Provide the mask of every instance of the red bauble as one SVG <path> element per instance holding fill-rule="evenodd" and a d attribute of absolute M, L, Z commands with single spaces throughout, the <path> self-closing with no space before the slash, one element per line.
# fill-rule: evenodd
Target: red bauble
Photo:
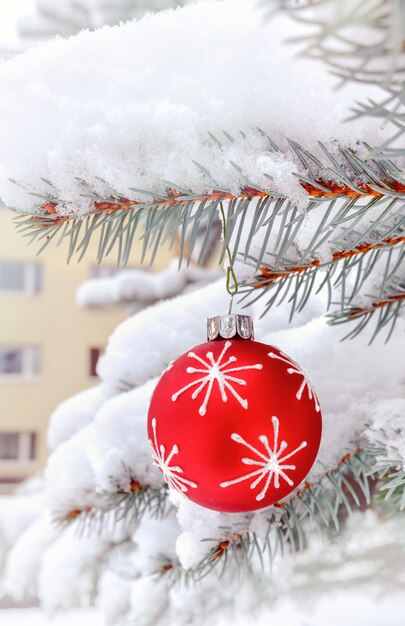
<path fill-rule="evenodd" d="M 228 330 L 214 340 L 197 346 L 175 360 L 163 374 L 152 396 L 148 419 L 148 436 L 154 462 L 162 472 L 167 483 L 193 501 L 207 508 L 225 512 L 243 512 L 264 508 L 285 498 L 304 480 L 315 460 L 320 443 L 322 426 L 321 414 L 317 396 L 307 376 L 297 364 L 277 348 L 251 340 L 246 329 L 238 334 L 240 323 L 250 324 L 248 316 L 223 316 L 218 324 L 228 321 Z M 230 317 L 235 331 L 229 329 Z M 220 338 L 229 335 L 231 331 L 233 338 Z"/>

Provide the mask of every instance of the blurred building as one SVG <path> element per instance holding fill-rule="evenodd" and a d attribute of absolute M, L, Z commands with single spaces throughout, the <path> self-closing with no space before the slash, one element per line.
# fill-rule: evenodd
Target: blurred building
<path fill-rule="evenodd" d="M 114 328 L 128 315 L 128 310 L 121 306 L 112 308 L 80 309 L 75 302 L 75 292 L 79 285 L 89 278 L 110 276 L 117 271 L 113 258 L 99 267 L 96 262 L 97 236 L 90 246 L 84 260 L 78 263 L 74 258 L 68 267 L 66 263 L 67 250 L 64 244 L 59 247 L 52 245 L 36 258 L 34 245 L 29 248 L 27 240 L 15 232 L 12 213 L 4 208 L 0 208 L 0 395 L 1 402 L 0 423 L 0 491 L 7 492 L 18 482 L 42 469 L 47 458 L 46 430 L 50 414 L 59 403 L 73 394 L 96 383 L 96 366 L 98 358 Z M 169 253 L 160 255 L 153 269 L 160 269 L 167 264 Z M 131 266 L 138 264 L 135 259 Z"/>
<path fill-rule="evenodd" d="M 75 305 L 75 292 L 80 283 L 91 276 L 115 271 L 115 266 L 96 267 L 96 243 L 80 265 L 73 261 L 66 267 L 66 246 L 48 248 L 40 257 L 35 257 L 35 250 L 27 246 L 27 240 L 15 232 L 11 213 L 2 207 L 0 214 L 0 390 L 1 402 L 0 425 L 0 490 L 4 490 L 42 468 L 47 457 L 46 430 L 50 413 L 66 397 L 96 382 L 96 366 L 98 357 L 112 331 L 125 316 L 123 309 L 89 311 L 80 309 Z"/>

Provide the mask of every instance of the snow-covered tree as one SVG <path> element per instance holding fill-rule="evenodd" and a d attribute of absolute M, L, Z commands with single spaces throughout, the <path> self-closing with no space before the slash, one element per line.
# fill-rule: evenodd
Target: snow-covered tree
<path fill-rule="evenodd" d="M 140 273 L 117 276 L 96 287 L 87 284 L 78 297 L 82 304 L 106 305 L 125 299 L 155 303 L 136 313 L 115 330 L 99 365 L 100 384 L 66 401 L 52 415 L 49 428 L 50 459 L 45 474 L 46 505 L 36 506 L 27 522 L 4 543 L 13 546 L 5 557 L 4 589 L 15 595 L 36 594 L 47 610 L 97 603 L 109 624 L 226 624 L 233 608 L 234 624 L 270 623 L 272 618 L 300 624 L 303 602 L 320 620 L 327 605 L 328 624 L 376 619 L 396 607 L 403 588 L 405 540 L 401 512 L 405 505 L 405 414 L 403 352 L 404 318 L 404 164 L 403 131 L 404 11 L 401 3 L 388 0 L 325 0 L 300 4 L 267 0 L 270 19 L 254 3 L 238 0 L 201 3 L 51 43 L 0 66 L 0 195 L 18 214 L 19 229 L 43 249 L 53 242 L 67 243 L 67 258 L 84 257 L 90 238 L 99 235 L 99 261 L 116 249 L 119 265 L 125 265 L 138 245 L 144 260 L 153 263 L 162 243 L 176 243 L 183 264 L 205 262 L 216 232 L 226 277 L 180 295 L 186 280 L 183 268 L 172 292 L 173 271 L 146 282 Z M 227 311 L 232 296 L 234 306 L 254 316 L 257 340 L 283 348 L 312 375 L 322 408 L 324 429 L 319 454 L 306 480 L 290 496 L 268 508 L 251 513 L 223 513 L 201 507 L 167 486 L 152 460 L 146 434 L 146 413 L 158 378 L 174 359 L 203 340 L 204 317 Z M 330 604 L 331 589 L 345 606 L 340 616 Z M 375 606 L 369 599 L 383 594 L 390 599 Z M 357 614 L 347 609 L 356 592 Z M 199 280 L 198 267 L 190 271 Z"/>

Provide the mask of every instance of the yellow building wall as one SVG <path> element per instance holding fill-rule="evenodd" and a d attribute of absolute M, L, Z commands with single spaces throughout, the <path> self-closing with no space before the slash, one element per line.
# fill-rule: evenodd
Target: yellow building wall
<path fill-rule="evenodd" d="M 48 453 L 46 438 L 46 433 L 49 416 L 59 403 L 72 395 L 97 383 L 97 378 L 90 376 L 90 348 L 103 348 L 115 327 L 128 316 L 128 311 L 124 307 L 109 309 L 79 309 L 75 302 L 75 291 L 81 283 L 91 277 L 91 270 L 96 264 L 97 237 L 89 248 L 84 259 L 79 263 L 73 258 L 68 266 L 66 262 L 67 248 L 63 243 L 59 248 L 52 244 L 36 258 L 35 243 L 28 247 L 28 240 L 16 233 L 12 220 L 13 214 L 5 208 L 0 208 L 0 261 L 37 261 L 43 264 L 42 292 L 34 296 L 0 294 L 0 346 L 40 346 L 42 350 L 42 367 L 40 376 L 35 381 L 0 376 L 0 432 L 31 431 L 37 433 L 37 459 L 22 465 L 14 461 L 0 461 L 0 482 L 4 483 L 8 479 L 21 479 L 37 472 L 44 467 Z M 168 262 L 170 252 L 164 249 L 155 261 L 154 270 L 162 269 Z M 129 266 L 134 267 L 140 262 L 135 253 Z M 115 259 L 113 258 L 103 265 L 114 265 Z"/>

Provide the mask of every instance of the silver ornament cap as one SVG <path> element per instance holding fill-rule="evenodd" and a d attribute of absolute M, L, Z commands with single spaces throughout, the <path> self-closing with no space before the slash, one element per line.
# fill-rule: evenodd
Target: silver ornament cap
<path fill-rule="evenodd" d="M 207 318 L 207 337 L 208 341 L 211 341 L 219 339 L 229 339 L 233 338 L 248 339 L 254 339 L 254 332 L 253 321 L 251 317 L 247 315 L 231 314 L 224 315 L 219 315 Z"/>

